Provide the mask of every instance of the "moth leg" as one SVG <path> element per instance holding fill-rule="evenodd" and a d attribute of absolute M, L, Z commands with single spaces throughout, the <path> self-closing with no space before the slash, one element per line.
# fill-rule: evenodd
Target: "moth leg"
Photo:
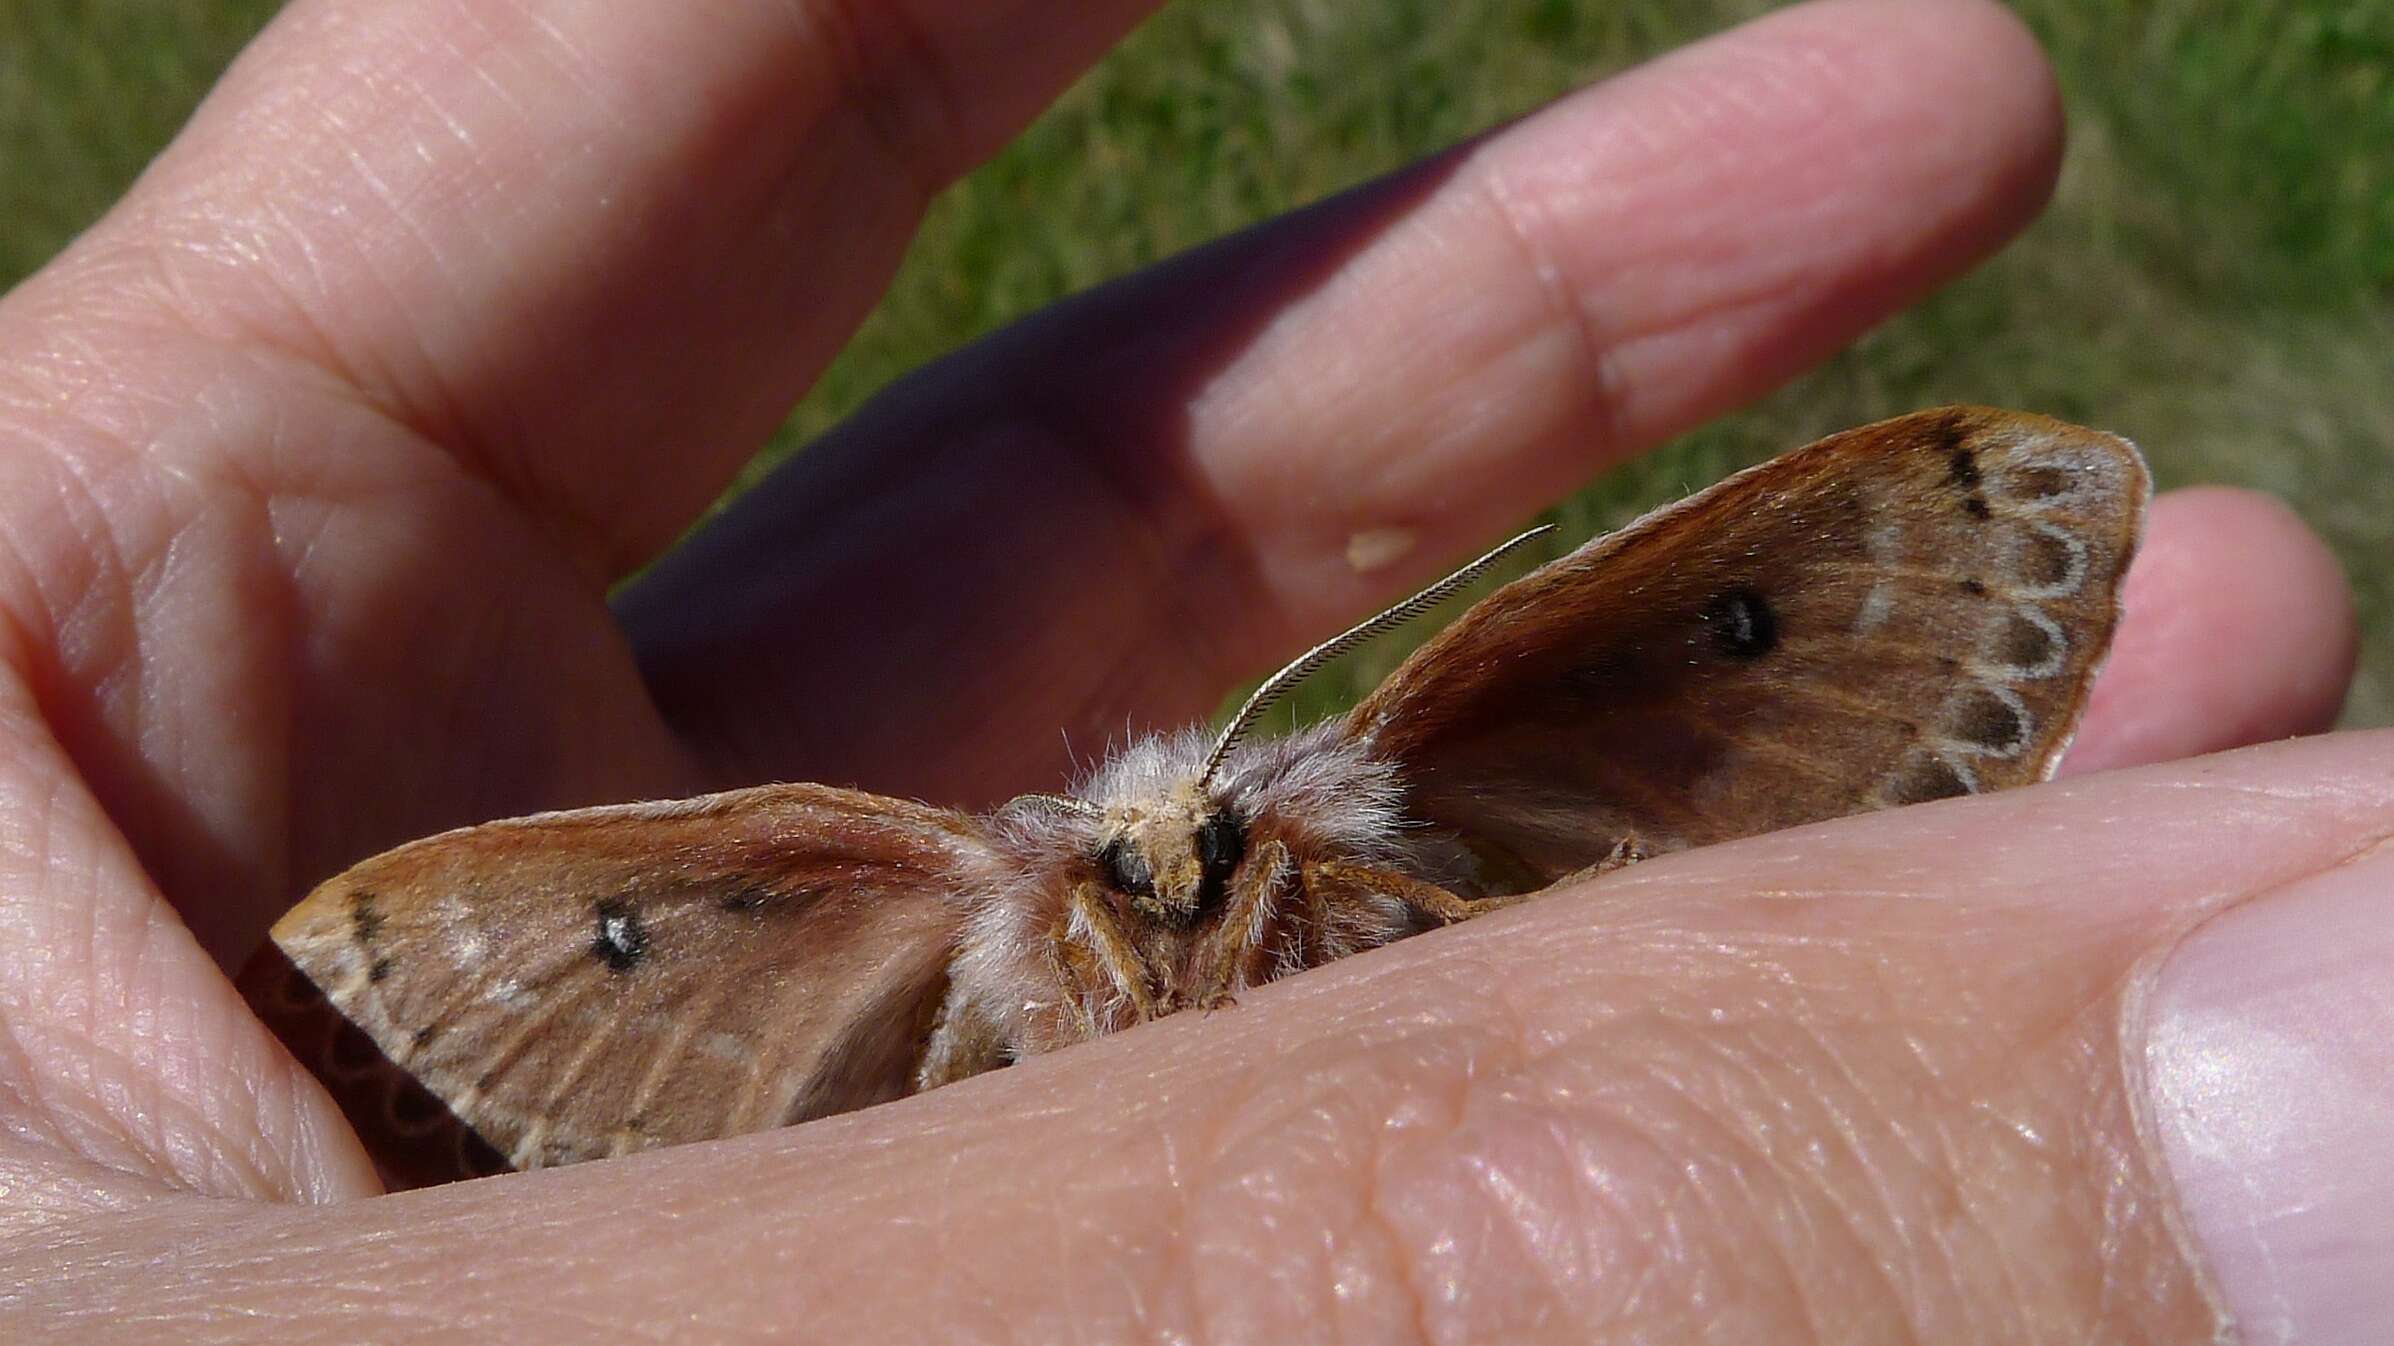
<path fill-rule="evenodd" d="M 1117 921 L 1110 902 L 1096 883 L 1084 879 L 1074 884 L 1070 900 L 1071 923 L 1066 934 L 1092 951 L 1117 989 L 1131 1001 L 1139 1021 L 1156 1017 L 1156 1004 L 1150 991 L 1148 971 Z"/>
<path fill-rule="evenodd" d="M 1251 953 L 1260 945 L 1291 862 L 1286 845 L 1276 839 L 1267 842 L 1244 868 L 1229 894 L 1222 919 L 1204 944 L 1204 956 L 1199 965 L 1206 972 L 1195 1001 L 1201 1009 L 1210 1010 L 1232 1004 L 1234 987 Z"/>
<path fill-rule="evenodd" d="M 1521 901 L 1527 894 L 1475 899 L 1461 897 L 1440 886 L 1393 870 L 1338 861 L 1326 861 L 1307 867 L 1305 877 L 1311 882 L 1377 894 L 1400 902 L 1417 915 L 1439 924 L 1453 924 Z"/>
<path fill-rule="evenodd" d="M 972 1001 L 968 987 L 952 981 L 944 998 L 914 1079 L 916 1093 L 983 1073 L 1008 1063 L 1014 1055 L 1014 1042 Z"/>
<path fill-rule="evenodd" d="M 1559 877 L 1545 887 L 1550 888 L 1569 886 L 1616 872 L 1640 861 L 1650 858 L 1653 853 L 1641 837 L 1632 831 L 1620 838 L 1604 858 L 1593 864 Z"/>

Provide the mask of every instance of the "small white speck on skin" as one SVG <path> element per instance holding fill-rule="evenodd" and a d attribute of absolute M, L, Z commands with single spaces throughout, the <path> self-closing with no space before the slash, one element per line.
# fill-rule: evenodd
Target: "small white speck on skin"
<path fill-rule="evenodd" d="M 1419 535 L 1415 530 L 1401 527 L 1385 527 L 1362 530 L 1350 535 L 1346 548 L 1346 557 L 1351 569 L 1360 574 L 1384 569 L 1412 552 L 1419 543 Z"/>

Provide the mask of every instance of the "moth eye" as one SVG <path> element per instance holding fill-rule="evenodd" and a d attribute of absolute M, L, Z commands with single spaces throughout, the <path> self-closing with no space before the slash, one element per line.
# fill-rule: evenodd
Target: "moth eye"
<path fill-rule="evenodd" d="M 1118 836 L 1107 843 L 1099 855 L 1099 862 L 1109 883 L 1120 892 L 1141 896 L 1154 896 L 1152 872 L 1144 856 L 1127 843 L 1126 839 Z"/>
<path fill-rule="evenodd" d="M 1242 823 L 1233 813 L 1222 811 L 1209 815 L 1200 826 L 1195 837 L 1195 847 L 1199 860 L 1208 874 L 1223 874 L 1238 864 L 1245 854 L 1245 838 Z"/>

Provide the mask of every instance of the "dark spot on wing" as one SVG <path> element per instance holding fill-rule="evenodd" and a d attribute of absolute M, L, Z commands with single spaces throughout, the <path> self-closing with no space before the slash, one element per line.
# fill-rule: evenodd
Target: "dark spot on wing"
<path fill-rule="evenodd" d="M 2008 619 L 1996 643 L 1994 656 L 1997 661 L 2011 668 L 2031 669 L 2041 667 L 2053 657 L 2055 652 L 2053 636 L 2036 623 L 2014 613 Z"/>
<path fill-rule="evenodd" d="M 1975 578 L 1966 578 L 1960 584 L 1964 592 L 1974 597 L 1982 597 L 1986 595 L 1988 590 L 1984 582 Z"/>
<path fill-rule="evenodd" d="M 1751 586 L 1738 586 L 1719 593 L 1705 606 L 1701 615 L 1716 649 L 1727 657 L 1740 660 L 1752 660 L 1770 653 L 1779 642 L 1776 614 L 1762 594 Z"/>
<path fill-rule="evenodd" d="M 1990 507 L 1984 498 L 1976 494 L 1972 494 L 1964 500 L 1963 507 L 1966 513 L 1977 519 L 1985 519 L 1990 517 L 1991 513 Z"/>
<path fill-rule="evenodd" d="M 1982 475 L 1973 452 L 1965 447 L 1952 449 L 1949 459 L 1949 479 L 1957 486 L 1966 491 L 1975 492 L 1982 482 Z"/>
<path fill-rule="evenodd" d="M 2040 532 L 2026 534 L 2027 542 L 2021 558 L 2021 574 L 2032 586 L 2049 587 L 2065 584 L 2071 579 L 2074 561 L 2072 550 L 2062 539 Z"/>
<path fill-rule="evenodd" d="M 1953 732 L 1960 740 L 1998 752 L 2016 751 L 2026 743 L 2027 727 L 2019 713 L 2002 699 L 1982 688 L 1970 694 L 1953 718 Z"/>
<path fill-rule="evenodd" d="M 354 936 L 361 945 L 371 945 L 377 942 L 386 924 L 386 918 L 379 910 L 376 897 L 368 891 L 358 890 L 352 896 L 351 915 Z"/>
<path fill-rule="evenodd" d="M 1888 793 L 1890 799 L 1897 804 L 1918 803 L 1970 794 L 1969 784 L 1948 763 L 1933 754 L 1921 753 L 1890 782 Z"/>
<path fill-rule="evenodd" d="M 430 1044 L 438 1035 L 438 1026 L 429 1025 L 415 1030 L 411 1036 L 411 1042 L 413 1047 L 420 1050 Z"/>
<path fill-rule="evenodd" d="M 2068 493 L 2073 485 L 2070 472 L 2053 467 L 2040 466 L 2017 468 L 2007 475 L 2017 494 L 2034 499 L 2048 499 Z"/>
<path fill-rule="evenodd" d="M 643 923 L 637 913 L 625 903 L 609 900 L 596 904 L 597 929 L 589 951 L 615 972 L 628 972 L 642 961 L 648 951 L 648 937 Z"/>
<path fill-rule="evenodd" d="M 393 960 L 388 957 L 382 957 L 375 960 L 369 970 L 369 982 L 379 983 L 387 979 L 393 970 Z"/>

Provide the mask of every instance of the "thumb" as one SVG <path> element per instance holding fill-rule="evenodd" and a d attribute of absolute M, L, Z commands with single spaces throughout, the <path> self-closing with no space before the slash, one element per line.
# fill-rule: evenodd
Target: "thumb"
<path fill-rule="evenodd" d="M 2251 1340 L 2358 1341 L 2383 1320 L 2386 1159 L 2370 1154 L 2374 1118 L 2386 1114 L 2384 932 L 2369 895 L 2394 883 L 2394 733 L 2326 737 L 1829 824 L 1651 861 L 1587 886 L 1274 983 L 1214 1016 L 1181 1015 L 858 1114 L 610 1162 L 318 1207 L 151 1206 L 107 1243 L 61 1241 L 5 1264 L 26 1308 L 89 1321 L 99 1305 L 184 1302 L 228 1324 L 272 1314 L 285 1341 L 587 1333 L 880 1339 L 2149 1342 L 2216 1340 L 2234 1314 Z"/>
<path fill-rule="evenodd" d="M 2394 1084 L 2394 846 L 2382 841 L 2354 859 L 2232 910 L 2189 937 L 2164 966 L 2154 993 L 2147 1062 L 2156 1120 L 2189 1220 L 2246 1343 L 2384 1343 L 2394 1326 Z"/>

